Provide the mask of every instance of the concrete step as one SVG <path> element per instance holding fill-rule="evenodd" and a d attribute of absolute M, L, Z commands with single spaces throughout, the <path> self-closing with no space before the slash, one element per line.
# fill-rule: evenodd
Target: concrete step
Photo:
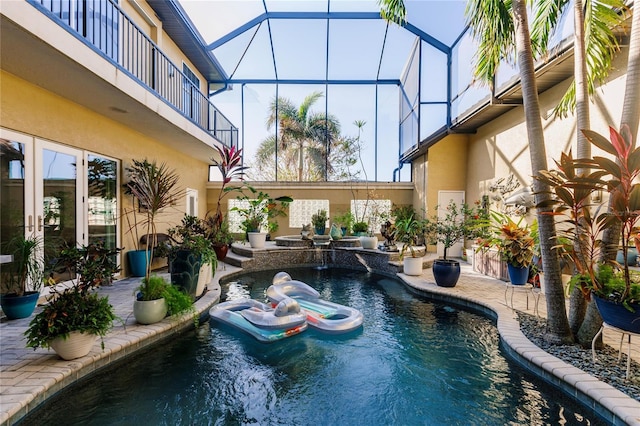
<path fill-rule="evenodd" d="M 243 269 L 255 261 L 254 259 L 249 257 L 243 256 L 232 251 L 228 251 L 226 258 L 225 256 L 224 262 L 230 265 L 243 268 Z"/>

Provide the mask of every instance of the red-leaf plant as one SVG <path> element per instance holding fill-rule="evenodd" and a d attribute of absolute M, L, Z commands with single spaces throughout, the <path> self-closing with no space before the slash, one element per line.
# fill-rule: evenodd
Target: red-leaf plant
<path fill-rule="evenodd" d="M 208 233 L 207 237 L 212 240 L 219 238 L 220 233 L 223 228 L 223 224 L 225 220 L 225 215 L 221 209 L 221 202 L 225 196 L 232 192 L 236 191 L 241 192 L 244 186 L 244 173 L 248 166 L 242 166 L 242 149 L 238 149 L 224 145 L 222 148 L 215 146 L 220 158 L 211 158 L 213 165 L 217 167 L 221 174 L 222 178 L 222 183 L 217 202 L 215 212 L 207 212 L 205 222 L 208 228 Z M 229 185 L 233 180 L 242 182 L 238 185 Z"/>
<path fill-rule="evenodd" d="M 539 179 L 547 183 L 556 198 L 548 202 L 554 204 L 553 214 L 562 218 L 559 228 L 564 230 L 558 235 L 568 237 L 574 244 L 562 244 L 555 247 L 561 249 L 564 255 L 569 256 L 574 263 L 579 274 L 585 278 L 587 282 L 580 282 L 584 296 L 588 298 L 590 289 L 600 296 L 611 298 L 605 291 L 606 282 L 599 282 L 597 271 L 600 252 L 605 249 L 601 237 L 604 229 L 611 226 L 620 226 L 620 237 L 624 259 L 628 252 L 627 243 L 634 234 L 640 215 L 640 185 L 636 181 L 640 174 L 640 148 L 634 148 L 629 128 L 625 124 L 620 133 L 610 126 L 610 140 L 592 130 L 581 130 L 587 139 L 594 145 L 607 153 L 613 155 L 613 159 L 595 155 L 592 159 L 574 159 L 570 152 L 562 155 L 560 161 L 556 162 L 557 170 L 541 172 Z M 628 265 L 623 261 L 624 291 L 617 297 L 619 302 L 628 304 L 631 290 L 631 282 Z M 603 204 L 595 204 L 591 201 L 594 191 L 604 191 L 609 192 L 611 208 L 607 212 Z"/>

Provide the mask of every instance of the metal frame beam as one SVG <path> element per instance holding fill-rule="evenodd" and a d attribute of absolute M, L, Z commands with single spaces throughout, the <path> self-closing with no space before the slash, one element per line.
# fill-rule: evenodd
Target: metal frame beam
<path fill-rule="evenodd" d="M 337 85 L 400 85 L 401 81 L 398 79 L 381 79 L 359 80 L 333 79 L 326 80 L 324 79 L 232 79 L 225 81 L 229 84 L 290 84 Z M 217 82 L 220 83 L 225 83 L 223 82 Z"/>
<path fill-rule="evenodd" d="M 379 20 L 383 19 L 378 12 L 266 12 L 251 20 L 217 40 L 207 46 L 208 50 L 213 50 L 225 43 L 240 35 L 254 26 L 268 19 L 333 19 L 370 20 Z M 451 48 L 434 37 L 425 32 L 409 22 L 405 22 L 401 26 L 424 41 L 446 54 L 450 53 Z"/>

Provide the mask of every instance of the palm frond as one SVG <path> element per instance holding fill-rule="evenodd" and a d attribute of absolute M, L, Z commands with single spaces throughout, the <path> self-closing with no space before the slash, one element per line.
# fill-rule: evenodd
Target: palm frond
<path fill-rule="evenodd" d="M 511 0 L 469 0 L 465 12 L 467 23 L 471 28 L 472 35 L 478 42 L 478 50 L 475 57 L 476 67 L 474 74 L 481 82 L 491 85 L 501 60 L 512 60 L 515 49 L 515 25 L 511 13 Z"/>

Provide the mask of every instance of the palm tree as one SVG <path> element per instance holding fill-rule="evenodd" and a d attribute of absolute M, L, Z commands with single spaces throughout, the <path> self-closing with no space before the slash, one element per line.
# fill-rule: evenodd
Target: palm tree
<path fill-rule="evenodd" d="M 501 61 L 515 55 L 519 68 L 532 172 L 535 176 L 547 168 L 546 152 L 533 59 L 533 50 L 528 26 L 527 5 L 525 0 L 514 0 L 507 2 L 500 0 L 468 0 L 466 13 L 472 33 L 478 41 L 475 75 L 482 81 L 491 84 Z M 541 249 L 546 281 L 549 291 L 546 299 L 548 316 L 546 339 L 552 343 L 563 344 L 572 342 L 573 338 L 567 319 L 559 260 L 552 242 L 556 234 L 554 217 L 549 214 L 549 206 L 537 209 Z M 380 0 L 384 16 L 398 22 L 402 22 L 405 10 L 402 0 Z M 535 178 L 533 184 L 537 203 L 544 202 L 548 196 L 548 185 Z"/>
<path fill-rule="evenodd" d="M 280 164 L 283 159 L 284 165 L 289 166 L 292 158 L 297 158 L 298 181 L 303 181 L 305 159 L 309 164 L 308 177 L 312 180 L 324 180 L 332 170 L 328 159 L 330 152 L 340 135 L 340 124 L 334 116 L 323 113 L 312 112 L 311 107 L 324 96 L 322 92 L 313 92 L 305 98 L 298 108 L 290 99 L 278 97 L 273 100 L 270 107 L 270 114 L 267 120 L 267 128 L 269 129 L 277 123 L 278 129 L 277 145 L 272 141 L 264 141 L 278 151 L 276 156 Z M 268 154 L 268 150 L 264 150 L 262 154 Z"/>
<path fill-rule="evenodd" d="M 623 14 L 617 11 L 625 9 L 624 0 L 574 0 L 574 80 L 559 103 L 554 110 L 556 117 L 566 117 L 570 111 L 575 110 L 578 130 L 590 129 L 590 110 L 589 97 L 594 95 L 596 83 L 603 84 L 609 72 L 615 52 L 620 50 L 613 29 L 621 24 L 624 19 Z M 592 305 L 589 309 L 582 292 L 577 286 L 571 294 L 569 317 L 571 330 L 582 344 L 590 344 L 601 325 L 601 319 Z M 533 24 L 532 35 L 537 53 L 542 55 L 546 52 L 550 35 L 557 24 L 565 7 L 569 4 L 570 0 L 539 0 L 536 4 L 536 10 Z M 577 158 L 591 158 L 591 145 L 582 132 L 577 130 Z M 576 172 L 586 175 L 590 172 L 583 169 Z M 577 246 L 577 252 L 582 253 L 581 249 Z M 576 245 L 581 241 L 576 239 Z"/>

